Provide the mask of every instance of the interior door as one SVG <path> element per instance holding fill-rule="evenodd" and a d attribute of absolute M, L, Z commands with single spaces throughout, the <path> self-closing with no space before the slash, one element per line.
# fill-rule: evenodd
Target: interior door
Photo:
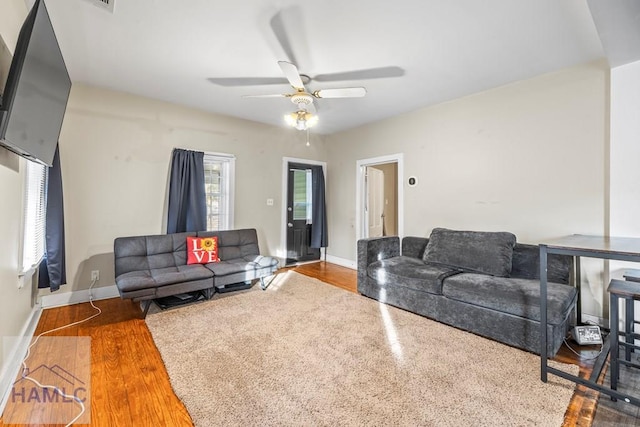
<path fill-rule="evenodd" d="M 371 167 L 366 167 L 366 213 L 368 237 L 379 237 L 384 235 L 384 172 L 378 169 Z"/>
<path fill-rule="evenodd" d="M 305 261 L 320 260 L 320 248 L 310 248 L 311 232 L 313 225 L 311 220 L 312 204 L 312 183 L 311 170 L 308 166 L 303 164 L 289 163 L 289 169 L 287 187 L 287 255 L 286 264 L 294 264 L 298 262 Z"/>

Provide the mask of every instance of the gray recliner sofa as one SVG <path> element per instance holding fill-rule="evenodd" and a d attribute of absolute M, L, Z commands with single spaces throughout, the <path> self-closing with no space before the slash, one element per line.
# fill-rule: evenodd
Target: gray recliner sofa
<path fill-rule="evenodd" d="M 267 285 L 264 279 L 274 274 L 278 268 L 278 260 L 272 257 L 260 255 L 256 229 L 243 229 L 209 232 L 193 232 L 143 236 L 121 237 L 114 240 L 115 270 L 116 282 L 121 298 L 136 301 L 146 301 L 144 313 L 145 316 L 153 299 L 194 291 L 203 291 L 206 298 L 210 298 L 215 291 L 223 291 L 231 285 L 260 279 L 263 290 Z M 217 236 L 219 262 L 187 265 L 187 237 L 211 237 Z"/>
<path fill-rule="evenodd" d="M 539 354 L 540 346 L 539 247 L 532 245 L 517 244 L 512 233 L 489 233 L 434 229 L 429 238 L 409 237 L 402 238 L 402 252 L 399 237 L 370 238 L 358 241 L 358 290 L 361 294 L 461 329 Z M 568 256 L 548 255 L 548 353 L 551 357 L 556 354 L 566 335 L 577 298 L 577 290 L 569 283 L 574 260 Z"/>

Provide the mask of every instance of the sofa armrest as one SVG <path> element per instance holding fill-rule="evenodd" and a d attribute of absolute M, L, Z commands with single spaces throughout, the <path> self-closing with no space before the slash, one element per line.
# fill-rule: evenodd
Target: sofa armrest
<path fill-rule="evenodd" d="M 357 262 L 358 280 L 359 282 L 366 277 L 368 265 L 376 261 L 385 259 L 395 257 L 400 255 L 400 240 L 398 236 L 390 236 L 388 237 L 379 237 L 362 239 L 357 242 Z"/>

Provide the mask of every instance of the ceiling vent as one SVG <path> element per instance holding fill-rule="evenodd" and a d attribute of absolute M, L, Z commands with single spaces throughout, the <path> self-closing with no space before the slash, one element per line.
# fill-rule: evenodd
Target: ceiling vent
<path fill-rule="evenodd" d="M 114 12 L 114 6 L 115 0 L 85 0 L 99 7 L 112 13 Z"/>

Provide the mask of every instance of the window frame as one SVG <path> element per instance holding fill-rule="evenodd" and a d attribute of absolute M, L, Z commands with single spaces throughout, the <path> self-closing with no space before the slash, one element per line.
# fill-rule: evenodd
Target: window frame
<path fill-rule="evenodd" d="M 19 266 L 19 276 L 21 277 L 33 275 L 46 253 L 46 199 L 49 167 L 26 159 L 25 166 L 23 195 L 21 239 Z"/>
<path fill-rule="evenodd" d="M 293 169 L 294 176 L 293 201 L 294 202 L 293 211 L 293 220 L 304 220 L 308 225 L 312 224 L 312 169 Z M 296 192 L 297 177 L 302 175 L 304 172 L 304 217 L 297 216 L 299 207 L 303 202 L 299 200 L 296 200 L 297 193 Z"/>
<path fill-rule="evenodd" d="M 217 230 L 230 230 L 234 228 L 235 183 L 235 156 L 231 154 L 210 152 L 205 152 L 203 159 L 205 174 L 205 197 L 208 199 L 209 194 L 206 189 L 207 163 L 219 163 L 223 165 L 221 169 L 221 187 L 220 196 L 225 199 L 223 205 L 225 211 L 223 215 L 226 219 L 226 225 Z M 207 202 L 207 231 L 218 231 L 216 230 L 209 230 L 209 205 Z"/>

